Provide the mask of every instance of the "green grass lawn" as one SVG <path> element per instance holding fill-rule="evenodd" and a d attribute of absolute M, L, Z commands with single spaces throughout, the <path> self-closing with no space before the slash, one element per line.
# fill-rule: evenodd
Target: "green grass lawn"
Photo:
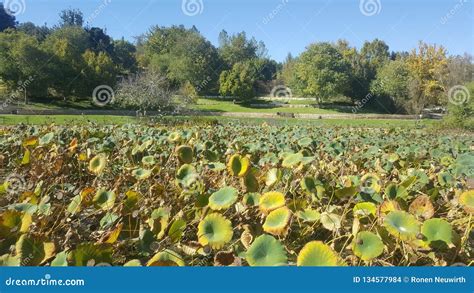
<path fill-rule="evenodd" d="M 218 121 L 224 123 L 243 121 L 250 123 L 286 124 L 291 125 L 312 125 L 320 127 L 329 126 L 352 127 L 378 127 L 382 128 L 401 127 L 415 127 L 422 126 L 427 127 L 432 126 L 439 122 L 434 120 L 425 120 L 418 124 L 413 120 L 374 119 L 359 119 L 355 120 L 347 119 L 324 119 L 318 120 L 296 119 L 275 118 L 270 119 L 256 118 L 239 118 L 215 116 L 191 117 L 185 115 L 180 117 L 164 117 L 162 122 L 190 123 Z M 58 124 L 86 124 L 90 122 L 101 124 L 145 123 L 150 122 L 150 120 L 124 116 L 77 115 L 57 115 L 53 116 L 35 115 L 0 115 L 0 125 L 14 125 L 22 123 L 34 125 L 49 124 L 53 123 Z M 157 121 L 155 123 L 159 124 L 161 122 Z"/>
<path fill-rule="evenodd" d="M 341 113 L 341 111 L 334 110 L 330 109 L 308 108 L 285 108 L 281 107 L 269 108 L 262 108 L 252 107 L 246 104 L 235 104 L 231 101 L 227 100 L 207 99 L 202 99 L 202 98 L 198 100 L 196 105 L 192 106 L 195 110 L 207 111 L 222 112 L 230 112 L 253 113 L 275 113 L 279 112 L 299 114 L 334 114 Z M 250 102 L 256 104 L 259 102 Z M 300 101 L 304 103 L 306 101 Z"/>

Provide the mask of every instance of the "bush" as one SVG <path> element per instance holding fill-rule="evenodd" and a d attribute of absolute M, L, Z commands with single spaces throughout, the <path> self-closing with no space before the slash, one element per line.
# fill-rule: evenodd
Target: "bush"
<path fill-rule="evenodd" d="M 168 111 L 175 110 L 188 104 L 186 99 L 175 97 L 174 92 L 171 88 L 170 83 L 166 78 L 158 73 L 149 71 L 125 79 L 119 84 L 116 93 L 115 103 L 124 108 L 132 108 L 141 111 L 155 110 L 162 111 Z"/>
<path fill-rule="evenodd" d="M 465 86 L 468 90 L 467 93 L 461 90 L 457 92 L 458 97 L 455 97 L 455 91 L 451 92 L 450 102 L 448 108 L 448 115 L 444 118 L 443 122 L 443 126 L 449 128 L 460 128 L 472 131 L 474 131 L 474 82 L 471 82 Z M 458 101 L 455 103 L 451 101 Z"/>

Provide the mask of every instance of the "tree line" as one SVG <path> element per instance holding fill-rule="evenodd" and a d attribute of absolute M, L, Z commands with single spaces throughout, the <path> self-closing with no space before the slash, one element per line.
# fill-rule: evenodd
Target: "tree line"
<path fill-rule="evenodd" d="M 426 106 L 447 104 L 446 94 L 451 87 L 472 82 L 472 55 L 449 56 L 444 47 L 420 42 L 419 47 L 409 52 L 393 52 L 385 42 L 377 39 L 365 42 L 360 49 L 353 47 L 344 39 L 334 43 L 322 42 L 309 45 L 303 53 L 296 57 L 289 55 L 284 62 L 279 63 L 270 58 L 264 43 L 248 36 L 244 32 L 233 34 L 222 31 L 219 36 L 219 43 L 216 47 L 202 35 L 196 27 L 173 26 L 167 27 L 155 26 L 132 43 L 123 39 L 115 40 L 107 34 L 106 30 L 84 24 L 83 14 L 78 10 L 70 9 L 60 12 L 60 23 L 52 27 L 36 25 L 30 22 L 20 24 L 0 6 L 0 83 L 10 93 L 21 90 L 24 97 L 51 101 L 55 99 L 88 99 L 97 86 L 106 85 L 128 93 L 127 106 L 134 107 L 141 103 L 135 95 L 141 92 L 132 90 L 133 85 L 159 84 L 159 91 L 155 85 L 149 97 L 153 101 L 153 93 L 177 93 L 183 96 L 215 95 L 228 96 L 243 100 L 270 94 L 273 88 L 283 85 L 291 89 L 292 95 L 315 98 L 322 103 L 330 101 L 335 97 L 345 97 L 353 103 L 364 104 L 382 108 L 386 111 L 417 113 Z"/>

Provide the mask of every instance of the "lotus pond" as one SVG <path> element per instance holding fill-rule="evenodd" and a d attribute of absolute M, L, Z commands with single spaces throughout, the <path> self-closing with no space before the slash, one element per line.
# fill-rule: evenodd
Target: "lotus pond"
<path fill-rule="evenodd" d="M 473 177 L 474 173 L 473 135 L 437 133 L 420 129 L 394 129 L 268 125 L 256 125 L 233 122 L 227 124 L 203 123 L 198 125 L 150 126 L 127 125 L 113 126 L 84 125 L 68 126 L 11 126 L 0 129 L 0 161 L 3 180 L 0 185 L 0 264 L 11 266 L 99 266 L 103 265 L 124 266 L 341 266 L 346 265 L 411 266 L 434 265 L 438 266 L 473 265 L 474 251 L 473 223 L 474 203 Z"/>

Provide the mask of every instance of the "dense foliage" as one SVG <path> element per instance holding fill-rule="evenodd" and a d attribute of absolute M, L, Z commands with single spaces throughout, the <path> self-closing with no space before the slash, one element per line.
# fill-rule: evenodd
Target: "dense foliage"
<path fill-rule="evenodd" d="M 452 88 L 472 81 L 472 55 L 448 56 L 446 49 L 441 46 L 420 42 L 419 47 L 409 52 L 391 52 L 389 47 L 384 41 L 377 39 L 365 42 L 360 49 L 352 46 L 345 40 L 330 43 L 324 42 L 311 44 L 298 56 L 289 58 L 280 64 L 269 58 L 265 44 L 241 32 L 230 34 L 223 30 L 219 35 L 219 42 L 216 46 L 204 37 L 195 26 L 187 28 L 182 25 L 175 25 L 167 27 L 154 26 L 146 33 L 138 37 L 134 44 L 124 40 L 114 40 L 104 29 L 86 26 L 81 11 L 74 9 L 61 11 L 59 24 L 53 27 L 38 26 L 30 22 L 19 24 L 0 6 L 0 88 L 6 87 L 11 96 L 29 98 L 90 98 L 96 87 L 105 85 L 114 88 L 119 83 L 137 79 L 135 75 L 150 71 L 166 78 L 173 91 L 191 93 L 198 95 L 219 95 L 232 96 L 237 100 L 272 94 L 272 89 L 288 87 L 293 95 L 315 98 L 324 103 L 337 99 L 369 107 L 377 107 L 383 113 L 420 113 L 425 107 L 438 106 L 446 107 L 449 103 L 448 94 Z"/>
<path fill-rule="evenodd" d="M 159 126 L 132 125 L 116 126 L 77 125 L 71 126 L 15 126 L 2 128 L 0 138 L 0 163 L 8 178 L 0 187 L 0 262 L 4 265 L 92 266 L 97 265 L 189 265 L 193 266 L 230 265 L 272 266 L 277 265 L 325 266 L 340 265 L 473 265 L 472 216 L 474 212 L 472 182 L 473 170 L 472 136 L 437 134 L 418 129 L 327 128 L 230 123 L 225 125 L 193 123 L 193 125 Z"/>

